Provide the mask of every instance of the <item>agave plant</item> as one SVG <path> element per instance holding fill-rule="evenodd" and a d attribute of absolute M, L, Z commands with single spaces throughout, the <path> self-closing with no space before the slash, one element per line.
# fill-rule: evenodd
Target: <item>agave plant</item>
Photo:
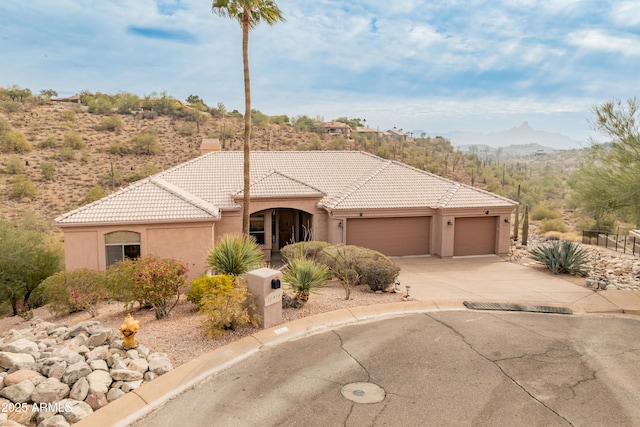
<path fill-rule="evenodd" d="M 312 260 L 299 257 L 294 257 L 289 263 L 283 272 L 283 281 L 292 288 L 296 295 L 296 299 L 300 306 L 304 305 L 308 299 L 310 294 L 313 290 L 324 286 L 331 277 L 331 273 L 327 267 Z"/>
<path fill-rule="evenodd" d="M 534 260 L 543 264 L 555 274 L 569 274 L 583 276 L 587 276 L 588 270 L 585 264 L 586 262 L 587 251 L 581 248 L 577 243 L 566 241 L 552 241 L 551 244 L 540 246 L 529 251 L 530 255 Z"/>
<path fill-rule="evenodd" d="M 252 237 L 240 234 L 226 234 L 216 243 L 214 248 L 208 253 L 207 262 L 218 274 L 224 274 L 231 275 L 236 277 L 246 273 L 251 270 L 258 268 L 264 265 L 264 254 L 256 242 Z"/>

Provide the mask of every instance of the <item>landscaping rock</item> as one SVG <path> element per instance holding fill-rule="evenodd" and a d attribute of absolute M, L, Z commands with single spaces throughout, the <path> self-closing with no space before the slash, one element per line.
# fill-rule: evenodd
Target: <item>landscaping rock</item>
<path fill-rule="evenodd" d="M 55 378 L 48 378 L 36 386 L 34 391 L 31 396 L 31 400 L 36 403 L 52 403 L 68 396 L 70 389 L 68 385 L 61 382 Z"/>
<path fill-rule="evenodd" d="M 0 391 L 0 403 L 25 403 L 34 411 L 0 414 L 0 427 L 8 425 L 25 426 L 67 426 L 82 419 L 94 411 L 173 368 L 169 359 L 165 353 L 151 353 L 148 348 L 141 344 L 134 350 L 125 351 L 122 347 L 121 333 L 115 329 L 105 328 L 95 321 L 83 322 L 76 327 L 70 328 L 35 319 L 30 328 L 11 330 L 0 338 Z M 51 412 L 51 405 L 66 408 L 58 413 Z"/>

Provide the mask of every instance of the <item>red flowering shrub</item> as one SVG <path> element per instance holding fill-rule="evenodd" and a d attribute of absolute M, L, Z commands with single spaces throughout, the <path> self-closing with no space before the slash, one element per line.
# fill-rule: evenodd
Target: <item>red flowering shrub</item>
<path fill-rule="evenodd" d="M 186 264 L 174 260 L 158 259 L 151 262 L 147 263 L 135 273 L 133 290 L 136 300 L 151 305 L 155 310 L 156 319 L 162 319 L 168 315 L 178 302 L 180 288 L 186 285 L 186 275 L 188 268 Z"/>

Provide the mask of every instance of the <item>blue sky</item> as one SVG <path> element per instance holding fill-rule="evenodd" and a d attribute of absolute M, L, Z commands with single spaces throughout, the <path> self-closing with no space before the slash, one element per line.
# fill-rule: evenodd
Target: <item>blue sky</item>
<path fill-rule="evenodd" d="M 625 99 L 640 95 L 640 1 L 574 0 L 447 0 L 434 1 L 402 0 L 383 2 L 376 0 L 281 0 L 277 2 L 288 22 L 261 26 L 250 34 L 250 58 L 253 107 L 267 114 L 307 115 L 328 120 L 342 116 L 365 118 L 368 125 L 385 129 L 396 126 L 407 131 L 421 129 L 431 136 L 457 130 L 492 132 L 507 129 L 527 121 L 536 129 L 562 133 L 580 141 L 596 134 L 588 127 L 592 106 L 616 98 Z M 0 86 L 15 84 L 37 91 L 52 88 L 62 96 L 85 90 L 115 93 L 122 90 L 142 95 L 163 91 L 182 100 L 195 93 L 212 106 L 222 101 L 229 109 L 244 109 L 240 28 L 237 22 L 211 14 L 211 2 L 192 0 L 5 0 L 0 3 Z"/>

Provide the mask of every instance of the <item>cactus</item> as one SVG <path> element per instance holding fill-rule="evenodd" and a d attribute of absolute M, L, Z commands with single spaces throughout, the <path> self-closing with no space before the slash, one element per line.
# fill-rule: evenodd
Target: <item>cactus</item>
<path fill-rule="evenodd" d="M 528 237 L 529 219 L 528 215 L 529 209 L 528 203 L 524 209 L 524 214 L 522 230 L 522 245 L 526 246 L 527 245 Z"/>
<path fill-rule="evenodd" d="M 520 192 L 521 188 L 519 184 L 518 186 L 517 197 L 516 202 L 517 200 L 518 204 L 516 207 L 515 213 L 514 230 L 514 235 L 513 240 L 516 241 L 518 240 L 519 224 L 519 217 L 520 197 Z"/>

